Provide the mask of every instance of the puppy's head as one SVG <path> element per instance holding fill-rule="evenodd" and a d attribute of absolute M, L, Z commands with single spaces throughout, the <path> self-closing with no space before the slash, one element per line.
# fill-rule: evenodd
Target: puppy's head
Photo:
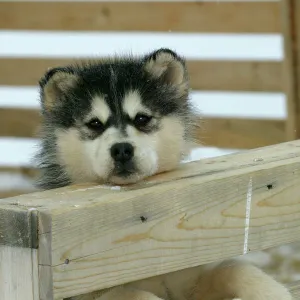
<path fill-rule="evenodd" d="M 55 138 L 55 152 L 47 156 L 56 158 L 54 163 L 62 167 L 72 182 L 79 182 L 93 180 L 118 184 L 123 184 L 135 182 L 148 176 L 175 168 L 180 161 L 182 157 L 190 131 L 192 111 L 188 99 L 188 78 L 184 60 L 171 50 L 165 49 L 160 49 L 145 56 L 137 58 L 131 57 L 117 57 L 109 60 L 90 62 L 79 65 L 62 68 L 55 68 L 48 71 L 40 82 L 44 129 Z"/>

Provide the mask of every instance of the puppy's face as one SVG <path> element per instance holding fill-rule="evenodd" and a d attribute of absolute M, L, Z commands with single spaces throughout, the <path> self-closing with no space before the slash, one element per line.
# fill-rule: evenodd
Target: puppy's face
<path fill-rule="evenodd" d="M 45 128 L 52 131 L 56 138 L 56 153 L 59 163 L 66 171 L 73 182 L 79 182 L 93 180 L 118 184 L 132 183 L 154 174 L 175 168 L 180 161 L 185 148 L 185 138 L 187 133 L 188 117 L 190 110 L 187 99 L 188 95 L 188 87 L 187 76 L 183 60 L 172 51 L 163 49 L 159 50 L 139 59 L 123 58 L 100 62 L 92 62 L 81 66 L 51 69 L 41 82 L 42 104 Z"/>

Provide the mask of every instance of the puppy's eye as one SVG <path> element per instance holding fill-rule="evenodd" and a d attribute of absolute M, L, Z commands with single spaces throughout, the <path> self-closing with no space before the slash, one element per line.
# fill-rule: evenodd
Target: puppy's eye
<path fill-rule="evenodd" d="M 139 127 L 143 127 L 147 125 L 152 119 L 152 117 L 147 115 L 141 114 L 137 114 L 134 120 L 134 124 Z"/>
<path fill-rule="evenodd" d="M 96 118 L 91 120 L 87 123 L 86 124 L 86 125 L 89 129 L 94 130 L 98 130 L 96 131 L 103 130 L 103 126 L 104 127 L 102 122 L 98 119 Z"/>

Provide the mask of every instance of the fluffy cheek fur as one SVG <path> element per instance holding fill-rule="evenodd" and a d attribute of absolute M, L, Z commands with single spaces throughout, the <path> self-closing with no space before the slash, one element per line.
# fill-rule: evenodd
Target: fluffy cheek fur
<path fill-rule="evenodd" d="M 158 160 L 158 164 L 157 173 L 171 170 L 177 167 L 183 156 L 188 151 L 187 147 L 187 143 L 184 138 L 184 128 L 182 124 L 178 118 L 174 117 L 168 117 L 163 119 L 162 123 L 161 130 L 154 134 L 153 141 L 155 145 L 155 150 L 157 154 Z"/>
<path fill-rule="evenodd" d="M 131 126 L 127 126 L 127 133 L 128 137 L 124 138 L 116 128 L 109 128 L 102 136 L 91 141 L 84 141 L 80 140 L 78 130 L 72 129 L 57 132 L 57 143 L 59 160 L 74 183 L 86 181 L 93 181 L 102 182 L 109 181 L 112 183 L 121 184 L 132 183 L 154 174 L 173 169 L 177 166 L 181 159 L 185 144 L 184 139 L 184 128 L 178 119 L 173 117 L 166 117 L 162 121 L 160 130 L 152 134 L 145 134 L 140 132 Z M 134 146 L 135 152 L 134 158 L 137 169 L 137 173 L 127 178 L 109 177 L 114 167 L 114 163 L 110 155 L 110 149 L 113 144 L 122 141 L 130 142 Z"/>
<path fill-rule="evenodd" d="M 74 183 L 93 181 L 95 180 L 95 175 L 93 170 L 93 166 L 89 157 L 85 153 L 85 143 L 80 140 L 79 133 L 75 128 L 73 128 L 66 130 L 60 130 L 56 131 L 57 145 L 57 152 L 59 163 L 64 167 L 65 171 Z"/>

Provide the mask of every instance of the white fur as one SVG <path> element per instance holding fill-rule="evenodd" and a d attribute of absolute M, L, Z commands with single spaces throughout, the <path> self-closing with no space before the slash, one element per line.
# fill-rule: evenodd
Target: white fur
<path fill-rule="evenodd" d="M 135 91 L 130 91 L 125 95 L 123 103 L 123 110 L 133 119 L 137 114 L 138 113 L 150 113 L 150 110 L 143 106 L 141 102 L 141 97 L 138 91 L 134 90 Z"/>
<path fill-rule="evenodd" d="M 93 99 L 92 110 L 90 115 L 90 119 L 92 117 L 98 117 L 99 120 L 104 124 L 106 123 L 111 114 L 111 112 L 103 97 L 99 96 L 98 96 Z"/>
<path fill-rule="evenodd" d="M 145 134 L 129 124 L 126 129 L 127 137 L 117 127 L 110 127 L 100 136 L 93 140 L 82 141 L 79 137 L 79 134 L 75 128 L 64 131 L 61 130 L 56 132 L 59 158 L 61 162 L 65 167 L 73 182 L 78 183 L 84 181 L 90 181 L 102 183 L 108 181 L 117 184 L 123 184 L 132 183 L 157 173 L 167 171 L 175 168 L 180 162 L 182 153 L 185 151 L 184 130 L 183 124 L 175 117 L 166 117 L 162 119 L 159 130 L 151 134 Z M 110 149 L 112 145 L 121 142 L 130 142 L 134 148 L 134 160 L 138 168 L 138 172 L 126 178 L 115 177 L 110 177 L 114 164 L 113 160 L 110 154 Z M 144 113 L 150 111 L 142 105 L 138 91 L 133 91 L 126 94 L 123 103 L 123 108 L 131 118 L 135 117 L 137 113 Z M 109 108 L 104 99 L 97 96 L 94 100 L 89 118 L 96 117 L 105 124 L 111 113 Z"/>

